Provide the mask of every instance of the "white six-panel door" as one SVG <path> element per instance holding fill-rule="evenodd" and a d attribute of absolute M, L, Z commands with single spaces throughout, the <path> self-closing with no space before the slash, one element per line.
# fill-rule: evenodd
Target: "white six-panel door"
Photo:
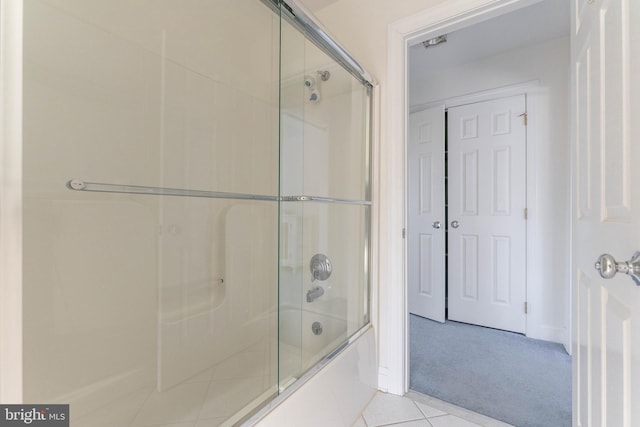
<path fill-rule="evenodd" d="M 574 426 L 640 427 L 640 288 L 626 274 L 620 273 L 608 280 L 602 279 L 593 265 L 602 253 L 612 254 L 617 261 L 627 261 L 640 246 L 640 122 L 640 5 L 637 0 L 574 0 L 572 4 L 572 90 L 574 159 L 573 250 L 573 306 Z"/>
<path fill-rule="evenodd" d="M 525 332 L 526 270 L 526 129 L 525 124 L 526 102 L 524 94 L 452 108 L 448 110 L 448 319 L 518 332 Z"/>
<path fill-rule="evenodd" d="M 407 148 L 408 236 L 408 306 L 410 313 L 441 322 L 445 320 L 445 252 L 444 161 L 444 105 L 411 114 L 409 118 L 409 127 Z"/>

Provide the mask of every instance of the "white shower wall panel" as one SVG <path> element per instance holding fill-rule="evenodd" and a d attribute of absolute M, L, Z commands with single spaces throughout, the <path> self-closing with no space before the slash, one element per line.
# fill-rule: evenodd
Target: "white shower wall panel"
<path fill-rule="evenodd" d="M 278 180 L 276 165 L 278 161 L 278 103 L 272 103 L 201 74 L 168 60 L 164 60 L 162 67 L 162 138 L 160 142 L 162 149 L 162 186 L 176 188 L 186 188 L 266 195 L 276 195 Z"/>
<path fill-rule="evenodd" d="M 34 0 L 42 4 L 46 4 L 89 25 L 94 26 L 127 42 L 182 66 L 267 102 L 277 101 L 279 74 L 279 17 L 266 7 L 258 4 L 253 0 L 234 0 L 231 4 L 217 1 L 181 0 L 120 0 L 98 1 L 74 0 Z"/>
<path fill-rule="evenodd" d="M 189 212 L 180 212 L 168 227 L 176 232 L 163 234 L 160 245 L 161 266 L 158 344 L 158 388 L 163 391 L 208 369 L 234 354 L 253 346 L 261 345 L 265 352 L 276 344 L 277 326 L 277 258 L 273 250 L 277 245 L 277 206 L 272 202 L 242 202 L 189 200 Z M 268 357 L 261 369 L 265 375 L 275 375 L 276 359 Z M 165 199 L 166 204 L 179 211 L 179 200 Z"/>

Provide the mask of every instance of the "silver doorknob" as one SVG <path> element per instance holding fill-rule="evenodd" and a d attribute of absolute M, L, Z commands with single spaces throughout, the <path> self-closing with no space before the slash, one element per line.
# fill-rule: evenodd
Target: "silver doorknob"
<path fill-rule="evenodd" d="M 454 229 L 459 227 L 459 221 L 455 220 L 451 222 L 451 227 L 454 228 Z"/>
<path fill-rule="evenodd" d="M 441 222 L 439 221 L 435 221 L 434 223 L 433 221 L 432 227 L 436 229 L 440 229 L 441 227 Z"/>
<path fill-rule="evenodd" d="M 609 254 L 604 254 L 599 257 L 595 264 L 595 268 L 599 271 L 600 276 L 605 279 L 611 279 L 618 273 L 623 273 L 629 275 L 636 285 L 640 286 L 640 251 L 636 251 L 628 262 L 616 262 L 613 256 Z"/>

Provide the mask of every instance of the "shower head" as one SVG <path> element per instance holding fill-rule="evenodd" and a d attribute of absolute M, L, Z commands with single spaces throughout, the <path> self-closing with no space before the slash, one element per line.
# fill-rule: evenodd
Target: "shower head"
<path fill-rule="evenodd" d="M 320 70 L 315 73 L 320 77 L 321 81 L 325 81 L 329 80 L 330 76 L 330 72 L 326 70 L 322 71 L 323 70 Z"/>

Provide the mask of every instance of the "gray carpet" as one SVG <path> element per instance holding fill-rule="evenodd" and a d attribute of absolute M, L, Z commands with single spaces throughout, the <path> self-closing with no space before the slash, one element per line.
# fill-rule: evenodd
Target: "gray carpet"
<path fill-rule="evenodd" d="M 571 358 L 560 344 L 530 339 L 519 334 L 449 321 L 443 324 L 411 315 L 410 324 L 410 388 L 414 390 L 440 399 L 519 427 L 558 427 L 571 426 Z"/>

